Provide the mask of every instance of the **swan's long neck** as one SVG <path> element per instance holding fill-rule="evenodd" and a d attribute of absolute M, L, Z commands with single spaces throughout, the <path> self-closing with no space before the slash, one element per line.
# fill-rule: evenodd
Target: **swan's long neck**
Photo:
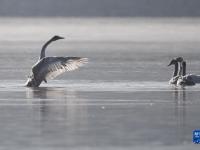
<path fill-rule="evenodd" d="M 41 52 L 39 60 L 40 59 L 41 59 L 45 57 L 45 51 L 48 45 L 52 42 L 53 42 L 53 39 L 50 39 L 50 40 L 46 42 L 43 46 Z"/>
<path fill-rule="evenodd" d="M 184 60 L 182 63 L 183 70 L 182 71 L 182 76 L 185 76 L 186 74 L 186 62 Z"/>
<path fill-rule="evenodd" d="M 175 63 L 175 67 L 174 71 L 173 76 L 174 77 L 178 75 L 178 63 L 179 62 Z"/>
<path fill-rule="evenodd" d="M 181 63 L 177 63 L 179 64 L 178 71 L 178 76 L 181 76 L 182 75 L 183 67 L 182 68 L 182 63 L 180 62 Z"/>

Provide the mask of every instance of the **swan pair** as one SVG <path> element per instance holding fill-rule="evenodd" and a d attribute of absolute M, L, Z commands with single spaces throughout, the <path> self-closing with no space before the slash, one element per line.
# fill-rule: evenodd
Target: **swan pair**
<path fill-rule="evenodd" d="M 178 57 L 176 58 L 171 60 L 171 61 L 168 66 L 174 65 L 175 68 L 174 69 L 173 77 L 170 79 L 169 83 L 174 85 L 181 86 L 191 86 L 197 84 L 195 83 L 200 83 L 200 77 L 199 75 L 187 74 L 186 76 L 186 63 L 183 59 L 182 57 Z"/>
<path fill-rule="evenodd" d="M 77 69 L 87 63 L 88 58 L 76 57 L 46 57 L 45 55 L 45 51 L 48 45 L 53 42 L 65 38 L 56 35 L 56 36 L 53 37 L 43 45 L 40 56 L 38 62 L 34 65 L 33 66 L 31 71 L 31 75 L 29 76 L 27 81 L 26 84 L 27 87 L 38 87 L 43 81 L 47 83 L 48 78 L 49 79 L 53 79 L 59 75 L 67 71 L 71 71 Z"/>

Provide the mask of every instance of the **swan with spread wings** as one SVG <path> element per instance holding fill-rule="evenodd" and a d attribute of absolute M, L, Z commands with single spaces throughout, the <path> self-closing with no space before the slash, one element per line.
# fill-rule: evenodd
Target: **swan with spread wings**
<path fill-rule="evenodd" d="M 56 36 L 53 37 L 43 45 L 41 52 L 40 57 L 37 63 L 32 67 L 31 74 L 28 78 L 26 85 L 28 87 L 38 87 L 43 81 L 47 83 L 48 78 L 49 79 L 53 79 L 59 75 L 67 71 L 72 71 L 84 65 L 88 60 L 87 58 L 77 57 L 46 57 L 45 55 L 45 51 L 48 45 L 54 41 L 61 39 L 65 39 L 64 38 L 56 35 Z"/>

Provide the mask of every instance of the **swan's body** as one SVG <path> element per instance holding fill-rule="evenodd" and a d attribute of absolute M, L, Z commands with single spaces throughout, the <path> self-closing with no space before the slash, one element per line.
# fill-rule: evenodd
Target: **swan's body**
<path fill-rule="evenodd" d="M 184 60 L 182 63 L 182 76 L 180 76 L 177 82 L 177 85 L 180 86 L 191 86 L 197 84 L 195 83 L 200 83 L 200 75 L 187 74 L 186 76 L 186 63 Z"/>
<path fill-rule="evenodd" d="M 71 71 L 76 69 L 83 65 L 83 64 L 87 63 L 87 58 L 75 57 L 45 57 L 45 50 L 46 48 L 50 43 L 59 39 L 63 39 L 63 38 L 58 36 L 54 36 L 54 37 L 44 44 L 44 45 L 41 51 L 40 57 L 38 61 L 32 68 L 31 75 L 28 79 L 26 83 L 26 86 L 31 87 L 37 87 L 43 82 L 41 81 L 47 82 L 48 79 L 53 79 L 59 75 L 67 71 Z"/>
<path fill-rule="evenodd" d="M 195 83 L 200 83 L 200 75 L 197 75 L 190 74 L 186 75 L 183 77 L 189 80 L 191 80 Z"/>
<path fill-rule="evenodd" d="M 179 78 L 179 76 L 174 76 L 176 77 L 172 77 L 169 81 L 169 84 L 176 85 Z"/>

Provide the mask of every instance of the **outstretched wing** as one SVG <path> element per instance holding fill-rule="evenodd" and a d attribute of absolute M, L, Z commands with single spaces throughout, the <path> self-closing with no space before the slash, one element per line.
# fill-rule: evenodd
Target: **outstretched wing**
<path fill-rule="evenodd" d="M 46 57 L 45 59 L 44 57 L 38 65 L 39 66 L 37 70 L 38 70 L 36 74 L 37 77 L 35 78 L 39 78 L 45 81 L 48 79 L 53 79 L 59 75 L 67 71 L 72 71 L 76 69 L 77 69 L 82 66 L 86 63 L 88 62 L 88 60 L 87 58 L 75 57 Z"/>

